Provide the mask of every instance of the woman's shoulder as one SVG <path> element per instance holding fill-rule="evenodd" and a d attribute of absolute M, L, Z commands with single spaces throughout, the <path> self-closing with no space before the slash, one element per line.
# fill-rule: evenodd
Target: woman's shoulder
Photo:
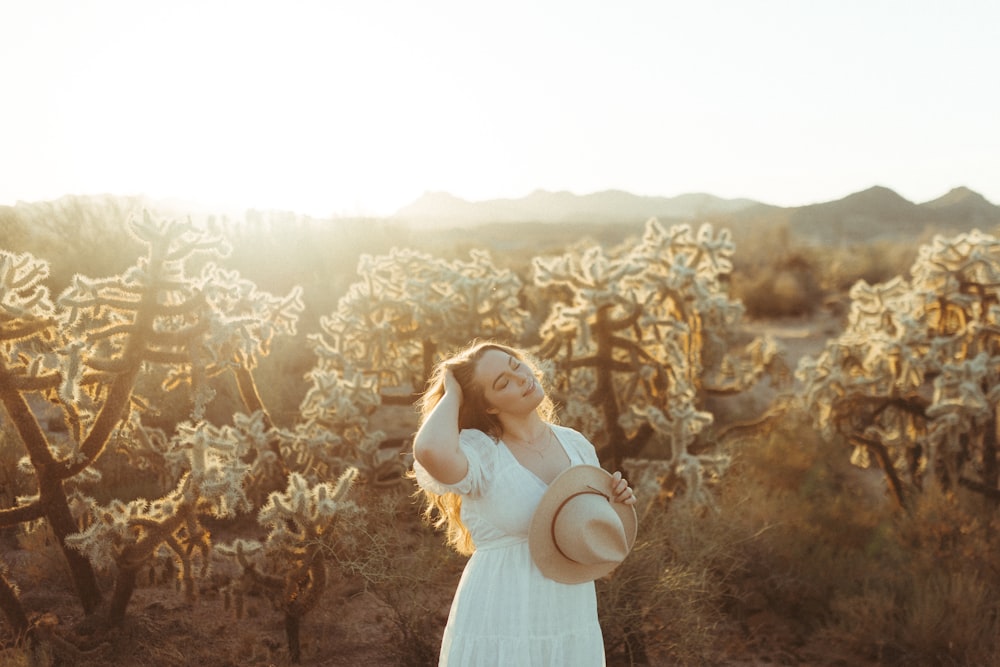
<path fill-rule="evenodd" d="M 578 449 L 583 452 L 591 452 L 595 449 L 593 444 L 581 433 L 573 428 L 557 424 L 551 424 L 552 428 L 561 441 Z"/>
<path fill-rule="evenodd" d="M 460 447 L 468 460 L 471 468 L 479 468 L 486 474 L 490 474 L 496 465 L 499 450 L 497 440 L 488 434 L 478 429 L 462 429 L 459 434 L 459 441 Z"/>
<path fill-rule="evenodd" d="M 554 424 L 551 425 L 559 440 L 571 451 L 574 452 L 578 460 L 590 465 L 600 466 L 599 460 L 595 446 L 580 432 L 570 427 Z"/>
<path fill-rule="evenodd" d="M 472 428 L 462 429 L 459 433 L 459 443 L 462 445 L 479 449 L 492 447 L 495 448 L 497 444 L 496 439 L 481 430 Z"/>
<path fill-rule="evenodd" d="M 550 425 L 557 435 L 563 435 L 575 439 L 580 439 L 586 442 L 590 442 L 578 431 L 570 427 L 555 423 L 551 423 Z"/>
<path fill-rule="evenodd" d="M 415 460 L 414 466 L 417 482 L 421 487 L 438 494 L 451 492 L 463 495 L 476 495 L 482 493 L 492 478 L 497 465 L 497 444 L 487 433 L 474 429 L 465 429 L 459 432 L 459 445 L 468 463 L 468 468 L 464 478 L 453 484 L 444 484 L 436 480 Z"/>

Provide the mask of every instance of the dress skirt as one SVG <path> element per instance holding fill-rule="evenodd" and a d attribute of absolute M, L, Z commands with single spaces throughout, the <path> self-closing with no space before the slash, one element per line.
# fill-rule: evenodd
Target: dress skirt
<path fill-rule="evenodd" d="M 544 577 L 531 561 L 527 540 L 510 545 L 477 550 L 470 559 L 459 583 L 444 633 L 439 665 L 453 667 L 599 667 L 605 665 L 603 641 L 597 615 L 594 583 L 563 584 Z"/>

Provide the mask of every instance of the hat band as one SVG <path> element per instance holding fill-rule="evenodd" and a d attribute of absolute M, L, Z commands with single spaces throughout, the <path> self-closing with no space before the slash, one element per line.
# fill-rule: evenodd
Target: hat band
<path fill-rule="evenodd" d="M 559 554 L 569 561 L 579 564 L 584 564 L 566 554 L 560 547 L 555 532 L 556 519 L 561 511 L 569 501 L 579 496 L 590 494 L 603 496 L 610 503 L 611 499 L 609 495 L 599 491 L 588 485 L 588 490 L 577 492 L 566 497 L 559 505 L 554 512 L 552 520 L 550 523 L 550 532 L 552 543 Z"/>

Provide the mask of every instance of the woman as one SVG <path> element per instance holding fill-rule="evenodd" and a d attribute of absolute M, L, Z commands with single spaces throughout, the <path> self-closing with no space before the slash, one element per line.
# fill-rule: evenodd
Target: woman
<path fill-rule="evenodd" d="M 439 664 L 466 667 L 481 666 L 604 665 L 605 659 L 593 581 L 572 584 L 560 583 L 543 575 L 531 558 L 527 537 L 533 514 L 550 483 L 570 466 L 599 465 L 593 445 L 575 430 L 553 424 L 553 405 L 539 384 L 537 373 L 520 350 L 492 343 L 477 343 L 441 363 L 421 401 L 423 420 L 414 440 L 414 476 L 429 502 L 428 512 L 438 511 L 438 525 L 446 525 L 449 542 L 461 553 L 472 554 L 459 583 L 444 633 Z M 607 499 L 630 506 L 636 501 L 626 481 L 617 472 L 607 480 Z"/>

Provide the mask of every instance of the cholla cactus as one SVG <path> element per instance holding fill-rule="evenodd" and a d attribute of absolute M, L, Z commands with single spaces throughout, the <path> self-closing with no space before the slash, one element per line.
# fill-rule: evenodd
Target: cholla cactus
<path fill-rule="evenodd" d="M 80 437 L 75 438 L 67 454 L 56 453 L 29 406 L 25 395 L 34 392 L 44 392 L 61 397 L 63 401 L 72 395 L 82 376 L 81 345 L 68 340 L 55 307 L 43 283 L 49 272 L 48 263 L 27 254 L 16 255 L 0 250 L 0 396 L 10 421 L 25 447 L 29 459 L 21 468 L 36 471 L 38 494 L 14 507 L 0 509 L 0 527 L 26 524 L 44 518 L 50 522 L 57 537 L 61 539 L 76 529 L 62 481 L 75 475 L 78 469 L 68 469 L 86 461 Z M 85 611 L 94 610 L 102 597 L 89 563 L 79 553 L 63 548 Z M 24 614 L 17 606 L 16 596 L 4 596 L 5 612 L 8 618 Z M 76 434 L 80 435 L 79 420 L 74 420 L 72 411 L 68 417 L 77 425 Z"/>
<path fill-rule="evenodd" d="M 224 257 L 230 248 L 220 234 L 187 222 L 153 220 L 148 214 L 130 222 L 129 231 L 147 247 L 147 254 L 122 274 L 98 280 L 77 275 L 53 305 L 42 283 L 49 270 L 47 264 L 30 256 L 0 252 L 0 399 L 25 448 L 28 468 L 36 474 L 38 494 L 13 508 L 0 509 L 0 528 L 45 519 L 59 539 L 86 614 L 94 611 L 102 600 L 91 563 L 80 552 L 67 546 L 67 537 L 79 531 L 64 484 L 85 472 L 98 459 L 121 423 L 128 423 L 132 409 L 146 404 L 134 391 L 137 380 L 153 364 L 168 366 L 168 386 L 191 383 L 197 420 L 211 395 L 206 379 L 225 370 L 234 370 L 251 413 L 259 407 L 250 371 L 275 334 L 293 332 L 301 304 L 297 289 L 282 299 L 258 291 L 250 284 L 208 262 L 196 274 L 190 271 L 195 254 Z M 41 427 L 25 399 L 29 393 L 43 393 L 61 407 L 69 434 L 65 442 L 50 437 Z"/>
<path fill-rule="evenodd" d="M 475 337 L 513 339 L 521 334 L 528 314 L 519 306 L 520 281 L 514 273 L 494 267 L 487 252 L 473 250 L 471 262 L 447 261 L 411 250 L 398 248 L 383 256 L 362 255 L 358 265 L 359 281 L 350 286 L 333 315 L 321 319 L 322 333 L 311 337 L 318 362 L 307 377 L 313 382 L 299 409 L 305 421 L 297 425 L 289 456 L 295 457 L 294 469 L 316 471 L 315 479 L 349 465 L 357 467 L 369 483 L 398 484 L 405 468 L 397 452 L 379 448 L 385 434 L 369 428 L 368 419 L 381 404 L 410 403 L 424 384 L 440 351 L 463 345 Z"/>
<path fill-rule="evenodd" d="M 447 261 L 411 250 L 393 249 L 389 255 L 377 256 L 363 255 L 357 267 L 361 280 L 351 286 L 333 314 L 321 321 L 326 345 L 352 363 L 353 367 L 377 377 L 377 386 L 422 388 L 439 351 L 461 346 L 476 337 L 515 339 L 522 333 L 528 314 L 519 306 L 520 281 L 512 271 L 495 268 L 487 251 L 473 250 L 471 262 Z"/>
<path fill-rule="evenodd" d="M 267 591 L 276 607 L 284 613 L 287 638 L 292 661 L 298 663 L 301 657 L 300 634 L 301 620 L 318 602 L 327 586 L 327 555 L 334 546 L 338 536 L 335 530 L 337 521 L 357 511 L 357 507 L 346 498 L 351 485 L 359 472 L 349 467 L 334 484 L 322 483 L 311 486 L 301 474 L 293 473 L 284 492 L 271 494 L 269 501 L 258 513 L 258 522 L 269 531 L 265 542 L 239 539 L 228 545 L 218 545 L 217 550 L 220 555 L 234 559 L 242 569 L 242 578 L 231 587 L 232 593 L 239 597 L 247 587 L 258 586 Z"/>
<path fill-rule="evenodd" d="M 92 498 L 80 497 L 90 518 L 88 527 L 81 532 L 66 538 L 67 544 L 86 554 L 91 562 L 104 569 L 115 567 L 116 584 L 109 610 L 109 619 L 114 625 L 121 622 L 135 586 L 137 573 L 160 551 L 165 549 L 176 561 L 185 596 L 190 600 L 194 598 L 195 557 L 206 567 L 211 546 L 209 532 L 201 524 L 200 517 L 207 515 L 223 518 L 251 509 L 242 486 L 251 466 L 242 460 L 248 448 L 236 429 L 229 427 L 218 428 L 203 422 L 198 424 L 182 423 L 163 455 L 165 459 L 185 470 L 177 487 L 162 498 L 152 501 L 141 498 L 126 503 L 115 499 L 106 506 L 98 505 Z"/>
<path fill-rule="evenodd" d="M 558 369 L 556 386 L 565 405 L 585 400 L 601 412 L 608 457 L 617 468 L 625 457 L 635 457 L 649 442 L 666 443 L 669 449 L 653 454 L 666 460 L 687 483 L 689 499 L 701 498 L 701 479 L 719 474 L 726 466 L 726 457 L 691 453 L 696 437 L 712 422 L 712 416 L 697 407 L 706 391 L 732 392 L 746 388 L 763 373 L 777 351 L 772 344 L 758 341 L 750 350 L 759 351 L 757 357 L 730 355 L 727 347 L 742 314 L 741 305 L 728 299 L 720 279 L 730 271 L 734 247 L 727 232 L 715 236 L 710 225 L 703 225 L 695 235 L 686 224 L 667 229 L 650 219 L 639 243 L 610 254 L 597 246 L 578 254 L 534 259 L 534 280 L 539 287 L 559 286 L 571 290 L 572 302 L 556 304 L 540 332 L 543 339 L 540 355 L 555 360 Z"/>
<path fill-rule="evenodd" d="M 394 484 L 402 479 L 402 471 L 398 458 L 381 459 L 379 446 L 384 438 L 384 432 L 370 428 L 369 419 L 381 403 L 375 376 L 354 370 L 349 361 L 340 358 L 339 362 L 332 361 L 338 355 L 321 340 L 316 340 L 316 349 L 322 361 L 306 376 L 313 382 L 300 405 L 301 422 L 296 425 L 293 436 L 285 447 L 291 467 L 305 475 L 313 483 L 333 478 L 335 472 L 350 466 L 357 468 L 367 481 L 374 483 L 384 482 Z M 349 370 L 340 370 L 338 364 Z"/>
<path fill-rule="evenodd" d="M 1000 498 L 1000 469 L 997 428 L 1000 387 L 1000 241 L 977 230 L 950 238 L 938 236 L 921 248 L 908 281 L 900 277 L 874 286 L 861 281 L 852 287 L 848 325 L 840 337 L 830 341 L 818 356 L 803 358 L 796 373 L 805 385 L 804 400 L 826 436 L 841 435 L 853 446 L 852 462 L 866 467 L 873 457 L 884 471 L 896 499 L 905 506 L 907 493 L 932 480 L 947 489 L 959 484 L 994 498 Z"/>

